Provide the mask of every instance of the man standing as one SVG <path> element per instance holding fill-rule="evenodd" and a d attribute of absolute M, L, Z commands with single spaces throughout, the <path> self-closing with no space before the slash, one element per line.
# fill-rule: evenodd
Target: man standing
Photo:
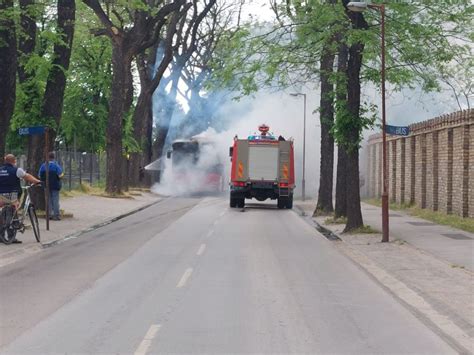
<path fill-rule="evenodd" d="M 19 204 L 18 198 L 21 193 L 21 185 L 20 178 L 31 184 L 36 184 L 41 182 L 33 176 L 27 173 L 23 169 L 16 167 L 16 157 L 12 154 L 7 154 L 4 159 L 4 164 L 0 168 L 0 207 L 6 202 L 14 204 L 17 209 Z M 12 243 L 20 243 L 22 242 L 16 239 Z"/>
<path fill-rule="evenodd" d="M 59 193 L 62 186 L 61 179 L 64 175 L 63 171 L 61 167 L 55 160 L 55 156 L 54 152 L 50 152 L 48 158 L 49 156 L 49 174 L 48 178 L 49 186 L 49 203 L 50 219 L 55 220 L 60 220 Z M 40 166 L 39 173 L 40 179 L 45 182 L 46 180 L 46 168 L 44 163 Z"/>

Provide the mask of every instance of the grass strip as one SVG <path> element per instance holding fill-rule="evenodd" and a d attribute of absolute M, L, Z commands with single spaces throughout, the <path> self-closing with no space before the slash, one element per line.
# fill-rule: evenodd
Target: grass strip
<path fill-rule="evenodd" d="M 455 228 L 472 233 L 474 233 L 474 218 L 464 217 L 452 214 L 446 214 L 438 211 L 434 211 L 427 209 L 422 209 L 416 206 L 410 205 L 401 205 L 390 203 L 390 209 L 393 210 L 403 211 L 411 216 L 421 218 L 433 222 L 437 224 L 449 226 Z M 369 204 L 381 207 L 381 199 L 369 199 L 363 201 Z"/>

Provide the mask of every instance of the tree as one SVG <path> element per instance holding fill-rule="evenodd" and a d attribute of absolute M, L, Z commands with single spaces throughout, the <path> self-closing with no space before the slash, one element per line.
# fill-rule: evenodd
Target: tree
<path fill-rule="evenodd" d="M 334 209 L 335 218 L 346 217 L 347 213 L 347 192 L 346 194 L 347 187 L 345 171 L 347 170 L 346 164 L 347 158 L 347 153 L 342 144 L 338 147 L 337 166 L 336 188 L 335 201 L 335 211 Z M 337 71 L 336 94 L 336 111 L 337 115 L 343 115 L 347 114 L 346 110 L 347 96 L 347 72 L 348 48 L 345 43 L 340 43 L 339 47 Z M 343 120 L 343 117 L 336 120 L 339 121 Z"/>
<path fill-rule="evenodd" d="M 343 136 L 342 146 L 345 152 L 345 166 L 346 204 L 346 210 L 347 222 L 344 231 L 347 232 L 359 228 L 363 226 L 363 222 L 360 204 L 359 167 L 359 145 L 362 131 L 365 127 L 362 119 L 360 115 L 360 99 L 361 93 L 360 72 L 362 65 L 362 56 L 365 45 L 361 42 L 357 41 L 349 47 L 347 67 L 347 119 L 345 127 L 341 129 Z M 367 29 L 368 25 L 361 13 L 349 13 L 348 15 L 354 28 L 357 29 Z"/>
<path fill-rule="evenodd" d="M 106 12 L 98 0 L 82 0 L 86 5 L 91 8 L 101 22 L 102 28 L 95 31 L 99 35 L 107 35 L 111 41 L 112 47 L 112 67 L 113 71 L 106 136 L 107 165 L 106 170 L 106 192 L 112 194 L 121 194 L 123 185 L 122 169 L 123 153 L 123 122 L 126 106 L 129 90 L 127 90 L 131 81 L 131 65 L 134 58 L 140 53 L 153 46 L 159 39 L 163 29 L 170 20 L 170 15 L 174 20 L 185 4 L 185 0 L 178 0 L 169 2 L 161 1 L 147 1 L 130 3 L 122 1 L 113 4 L 106 1 L 105 6 Z"/>
<path fill-rule="evenodd" d="M 13 0 L 5 0 L 0 3 L 0 80 L 1 84 L 0 89 L 0 157 L 2 160 L 5 154 L 6 139 L 14 109 L 16 96 L 16 69 L 17 65 L 16 42 L 16 34 L 14 22 L 14 5 Z"/>
<path fill-rule="evenodd" d="M 134 137 L 140 143 L 143 154 L 132 154 L 129 173 L 134 184 L 138 184 L 139 172 L 139 167 L 150 163 L 152 156 L 152 128 L 153 124 L 152 105 L 152 96 L 159 85 L 167 68 L 174 58 L 174 62 L 170 69 L 172 78 L 172 92 L 176 91 L 179 79 L 179 68 L 183 68 L 197 46 L 197 35 L 199 27 L 206 16 L 217 0 L 209 0 L 200 10 L 198 0 L 190 4 L 192 10 L 186 18 L 187 8 L 183 11 L 171 28 L 168 28 L 165 41 L 154 46 L 147 56 L 143 54 L 138 56 L 137 63 L 140 75 L 141 89 L 134 115 Z M 158 138 L 154 149 L 163 149 L 159 147 L 166 137 L 164 130 L 159 128 Z M 176 33 L 176 43 L 173 44 L 173 37 Z M 160 53 L 157 57 L 158 46 Z M 173 93 L 168 96 L 173 97 Z"/>

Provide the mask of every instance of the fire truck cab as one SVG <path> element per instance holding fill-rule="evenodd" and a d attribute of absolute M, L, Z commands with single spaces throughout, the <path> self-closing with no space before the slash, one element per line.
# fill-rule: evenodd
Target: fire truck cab
<path fill-rule="evenodd" d="M 231 157 L 230 207 L 245 207 L 245 200 L 254 198 L 261 202 L 267 199 L 277 200 L 277 205 L 279 209 L 286 208 L 291 209 L 293 205 L 293 191 L 295 187 L 294 166 L 294 149 L 292 140 L 286 140 L 281 136 L 277 138 L 269 133 L 269 127 L 263 123 L 259 128 L 260 134 L 252 135 L 245 139 L 234 138 L 234 143 L 229 152 Z"/>

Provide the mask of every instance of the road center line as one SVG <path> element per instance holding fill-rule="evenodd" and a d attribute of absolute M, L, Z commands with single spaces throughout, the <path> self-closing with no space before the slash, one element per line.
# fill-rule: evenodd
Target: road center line
<path fill-rule="evenodd" d="M 191 275 L 193 271 L 193 269 L 192 268 L 188 268 L 183 275 L 180 280 L 176 287 L 179 288 L 180 288 L 184 287 L 188 279 Z"/>
<path fill-rule="evenodd" d="M 142 341 L 134 353 L 134 355 L 142 355 L 146 354 L 151 345 L 152 340 L 156 337 L 156 335 L 162 326 L 158 324 L 154 324 L 156 325 L 151 325 Z"/>
<path fill-rule="evenodd" d="M 200 248 L 199 249 L 196 254 L 197 255 L 199 256 L 202 255 L 206 247 L 206 244 L 201 244 Z"/>

